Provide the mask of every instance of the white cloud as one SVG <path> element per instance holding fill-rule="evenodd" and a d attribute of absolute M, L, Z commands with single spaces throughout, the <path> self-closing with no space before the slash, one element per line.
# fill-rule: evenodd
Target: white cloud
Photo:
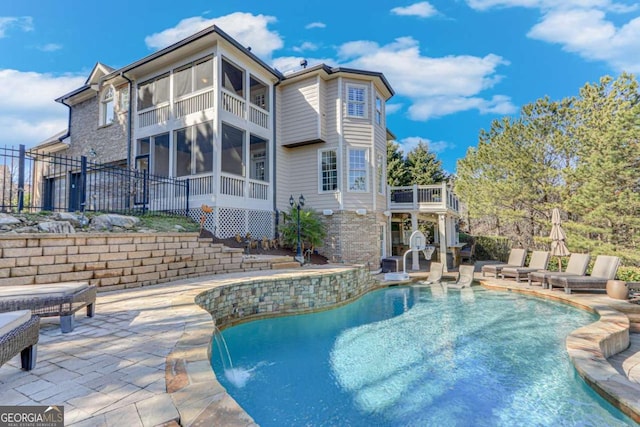
<path fill-rule="evenodd" d="M 8 30 L 12 28 L 16 28 L 23 31 L 33 31 L 33 22 L 32 17 L 28 16 L 24 16 L 22 17 L 0 17 L 0 38 L 4 38 Z"/>
<path fill-rule="evenodd" d="M 402 109 L 404 104 L 400 103 L 387 103 L 385 106 L 385 111 L 386 115 L 391 115 L 396 113 Z"/>
<path fill-rule="evenodd" d="M 481 57 L 466 55 L 450 56 L 435 58 L 421 55 L 418 42 L 410 37 L 402 37 L 387 45 L 381 46 L 371 41 L 358 41 L 346 43 L 339 48 L 338 54 L 342 64 L 350 67 L 383 72 L 398 95 L 409 98 L 413 103 L 408 110 L 409 116 L 415 120 L 422 120 L 477 108 L 482 113 L 489 113 L 493 112 L 501 114 L 515 112 L 516 108 L 507 96 L 499 95 L 487 100 L 481 96 L 481 92 L 493 88 L 502 78 L 497 72 L 498 67 L 509 64 L 502 57 L 492 54 Z"/>
<path fill-rule="evenodd" d="M 215 18 L 207 19 L 200 17 L 192 17 L 181 20 L 176 26 L 151 35 L 145 38 L 146 45 L 152 49 L 160 49 L 166 47 L 214 24 L 242 44 L 252 48 L 252 52 L 264 59 L 270 59 L 273 52 L 283 47 L 283 40 L 277 32 L 268 29 L 268 25 L 276 21 L 275 17 L 263 15 L 253 15 L 249 13 L 236 12 L 231 14 Z"/>
<path fill-rule="evenodd" d="M 61 50 L 63 46 L 59 44 L 53 43 L 49 43 L 38 47 L 38 50 L 40 50 L 44 52 L 52 52 L 56 51 Z"/>
<path fill-rule="evenodd" d="M 2 128 L 5 139 L 10 145 L 21 144 L 31 146 L 66 128 L 68 123 L 68 109 L 53 100 L 58 97 L 83 85 L 86 77 L 78 75 L 64 75 L 58 76 L 33 72 L 25 72 L 9 69 L 0 69 L 0 128 Z"/>
<path fill-rule="evenodd" d="M 607 15 L 615 13 L 623 14 L 638 10 L 639 4 L 624 4 L 609 0 L 467 0 L 468 5 L 477 10 L 487 10 L 494 7 L 522 7 L 539 9 L 541 16 L 539 22 L 531 28 L 527 35 L 530 38 L 561 45 L 564 51 L 575 53 L 588 60 L 601 61 L 607 63 L 618 71 L 640 72 L 640 57 L 636 54 L 640 49 L 640 19 L 636 16 L 618 27 Z"/>
<path fill-rule="evenodd" d="M 420 142 L 426 143 L 430 152 L 438 154 L 455 147 L 455 144 L 450 143 L 445 141 L 433 141 L 427 138 L 420 137 L 416 136 L 407 137 L 397 141 L 399 143 L 400 147 L 405 155 L 415 148 Z"/>
<path fill-rule="evenodd" d="M 311 42 L 304 42 L 299 46 L 293 47 L 292 50 L 296 52 L 313 51 L 318 50 L 318 45 Z"/>
<path fill-rule="evenodd" d="M 425 18 L 433 16 L 437 14 L 437 10 L 429 2 L 423 1 L 404 7 L 396 7 L 391 9 L 391 13 L 396 15 L 407 16 L 415 16 Z"/>
<path fill-rule="evenodd" d="M 305 26 L 305 29 L 324 28 L 326 28 L 326 24 L 321 22 L 314 22 L 310 23 Z"/>

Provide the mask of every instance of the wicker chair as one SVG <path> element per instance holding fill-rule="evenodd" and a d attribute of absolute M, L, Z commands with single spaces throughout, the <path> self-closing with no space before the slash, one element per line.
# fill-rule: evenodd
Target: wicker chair
<path fill-rule="evenodd" d="M 75 312 L 86 306 L 87 317 L 93 317 L 96 294 L 96 286 L 90 286 L 85 282 L 70 282 L 61 284 L 41 285 L 5 286 L 0 288 L 0 313 L 19 310 L 30 310 L 35 315 L 42 317 L 52 317 L 59 316 L 61 329 L 63 333 L 71 332 L 74 328 L 74 316 Z"/>
<path fill-rule="evenodd" d="M 4 313 L 0 313 L 0 366 L 10 360 L 19 353 L 21 354 L 21 365 L 23 370 L 30 370 L 34 368 L 36 363 L 37 345 L 39 338 L 39 325 L 40 319 L 37 315 L 32 315 L 29 310 L 22 310 Z"/>
<path fill-rule="evenodd" d="M 492 273 L 496 279 L 501 272 L 502 268 L 509 267 L 523 267 L 525 262 L 527 250 L 523 249 L 511 249 L 509 257 L 507 263 L 497 264 L 489 264 L 482 266 L 482 269 L 481 269 L 483 277 L 488 273 Z"/>
<path fill-rule="evenodd" d="M 546 251 L 533 251 L 528 267 L 505 267 L 501 269 L 500 277 L 504 279 L 507 277 L 514 277 L 518 283 L 522 278 L 528 278 L 528 274 L 535 271 L 544 270 L 547 268 L 550 256 L 550 252 Z"/>
<path fill-rule="evenodd" d="M 549 288 L 558 287 L 563 287 L 566 293 L 570 294 L 572 289 L 583 290 L 606 290 L 607 281 L 615 278 L 620 262 L 620 258 L 616 256 L 610 256 L 598 255 L 595 260 L 591 275 L 587 276 L 583 275 L 574 275 L 552 276 L 548 278 Z"/>

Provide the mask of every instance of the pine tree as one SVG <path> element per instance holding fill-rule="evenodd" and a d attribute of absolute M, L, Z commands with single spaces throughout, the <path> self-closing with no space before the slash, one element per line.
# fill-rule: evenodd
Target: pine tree
<path fill-rule="evenodd" d="M 441 161 L 437 159 L 436 155 L 430 152 L 427 142 L 420 141 L 416 147 L 410 151 L 407 155 L 406 163 L 411 184 L 426 185 L 442 182 L 446 179 L 446 175 L 443 171 Z"/>
<path fill-rule="evenodd" d="M 405 160 L 402 152 L 400 149 L 399 145 L 392 141 L 387 141 L 387 183 L 391 186 L 406 186 L 411 184 L 408 173 Z"/>

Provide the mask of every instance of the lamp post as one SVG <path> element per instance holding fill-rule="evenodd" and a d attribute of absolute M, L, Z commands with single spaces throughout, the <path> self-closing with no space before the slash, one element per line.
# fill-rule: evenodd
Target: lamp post
<path fill-rule="evenodd" d="M 301 209 L 304 205 L 305 201 L 303 194 L 302 193 L 298 199 L 298 203 L 296 204 L 292 194 L 290 197 L 289 202 L 291 208 L 297 208 L 297 246 L 295 259 L 301 264 L 304 264 L 304 258 L 302 254 L 301 243 L 301 236 L 300 213 Z"/>

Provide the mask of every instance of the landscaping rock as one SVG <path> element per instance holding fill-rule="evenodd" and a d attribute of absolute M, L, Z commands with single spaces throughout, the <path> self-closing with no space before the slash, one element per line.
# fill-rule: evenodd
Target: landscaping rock
<path fill-rule="evenodd" d="M 8 214 L 0 213 L 0 225 L 8 225 L 19 224 L 21 221 L 13 216 Z"/>
<path fill-rule="evenodd" d="M 85 216 L 81 214 L 77 214 L 69 212 L 58 212 L 54 214 L 54 219 L 58 221 L 65 221 L 69 222 L 72 226 L 76 227 L 80 227 L 88 225 L 88 220 Z"/>
<path fill-rule="evenodd" d="M 126 229 L 132 229 L 141 221 L 136 217 L 113 214 L 106 214 L 104 215 L 100 215 L 93 218 L 90 223 L 91 227 L 98 230 L 110 230 L 114 227 L 120 227 Z"/>
<path fill-rule="evenodd" d="M 75 229 L 71 223 L 67 221 L 51 221 L 47 222 L 42 222 L 37 225 L 40 231 L 48 233 L 53 233 L 64 234 L 75 233 Z"/>

